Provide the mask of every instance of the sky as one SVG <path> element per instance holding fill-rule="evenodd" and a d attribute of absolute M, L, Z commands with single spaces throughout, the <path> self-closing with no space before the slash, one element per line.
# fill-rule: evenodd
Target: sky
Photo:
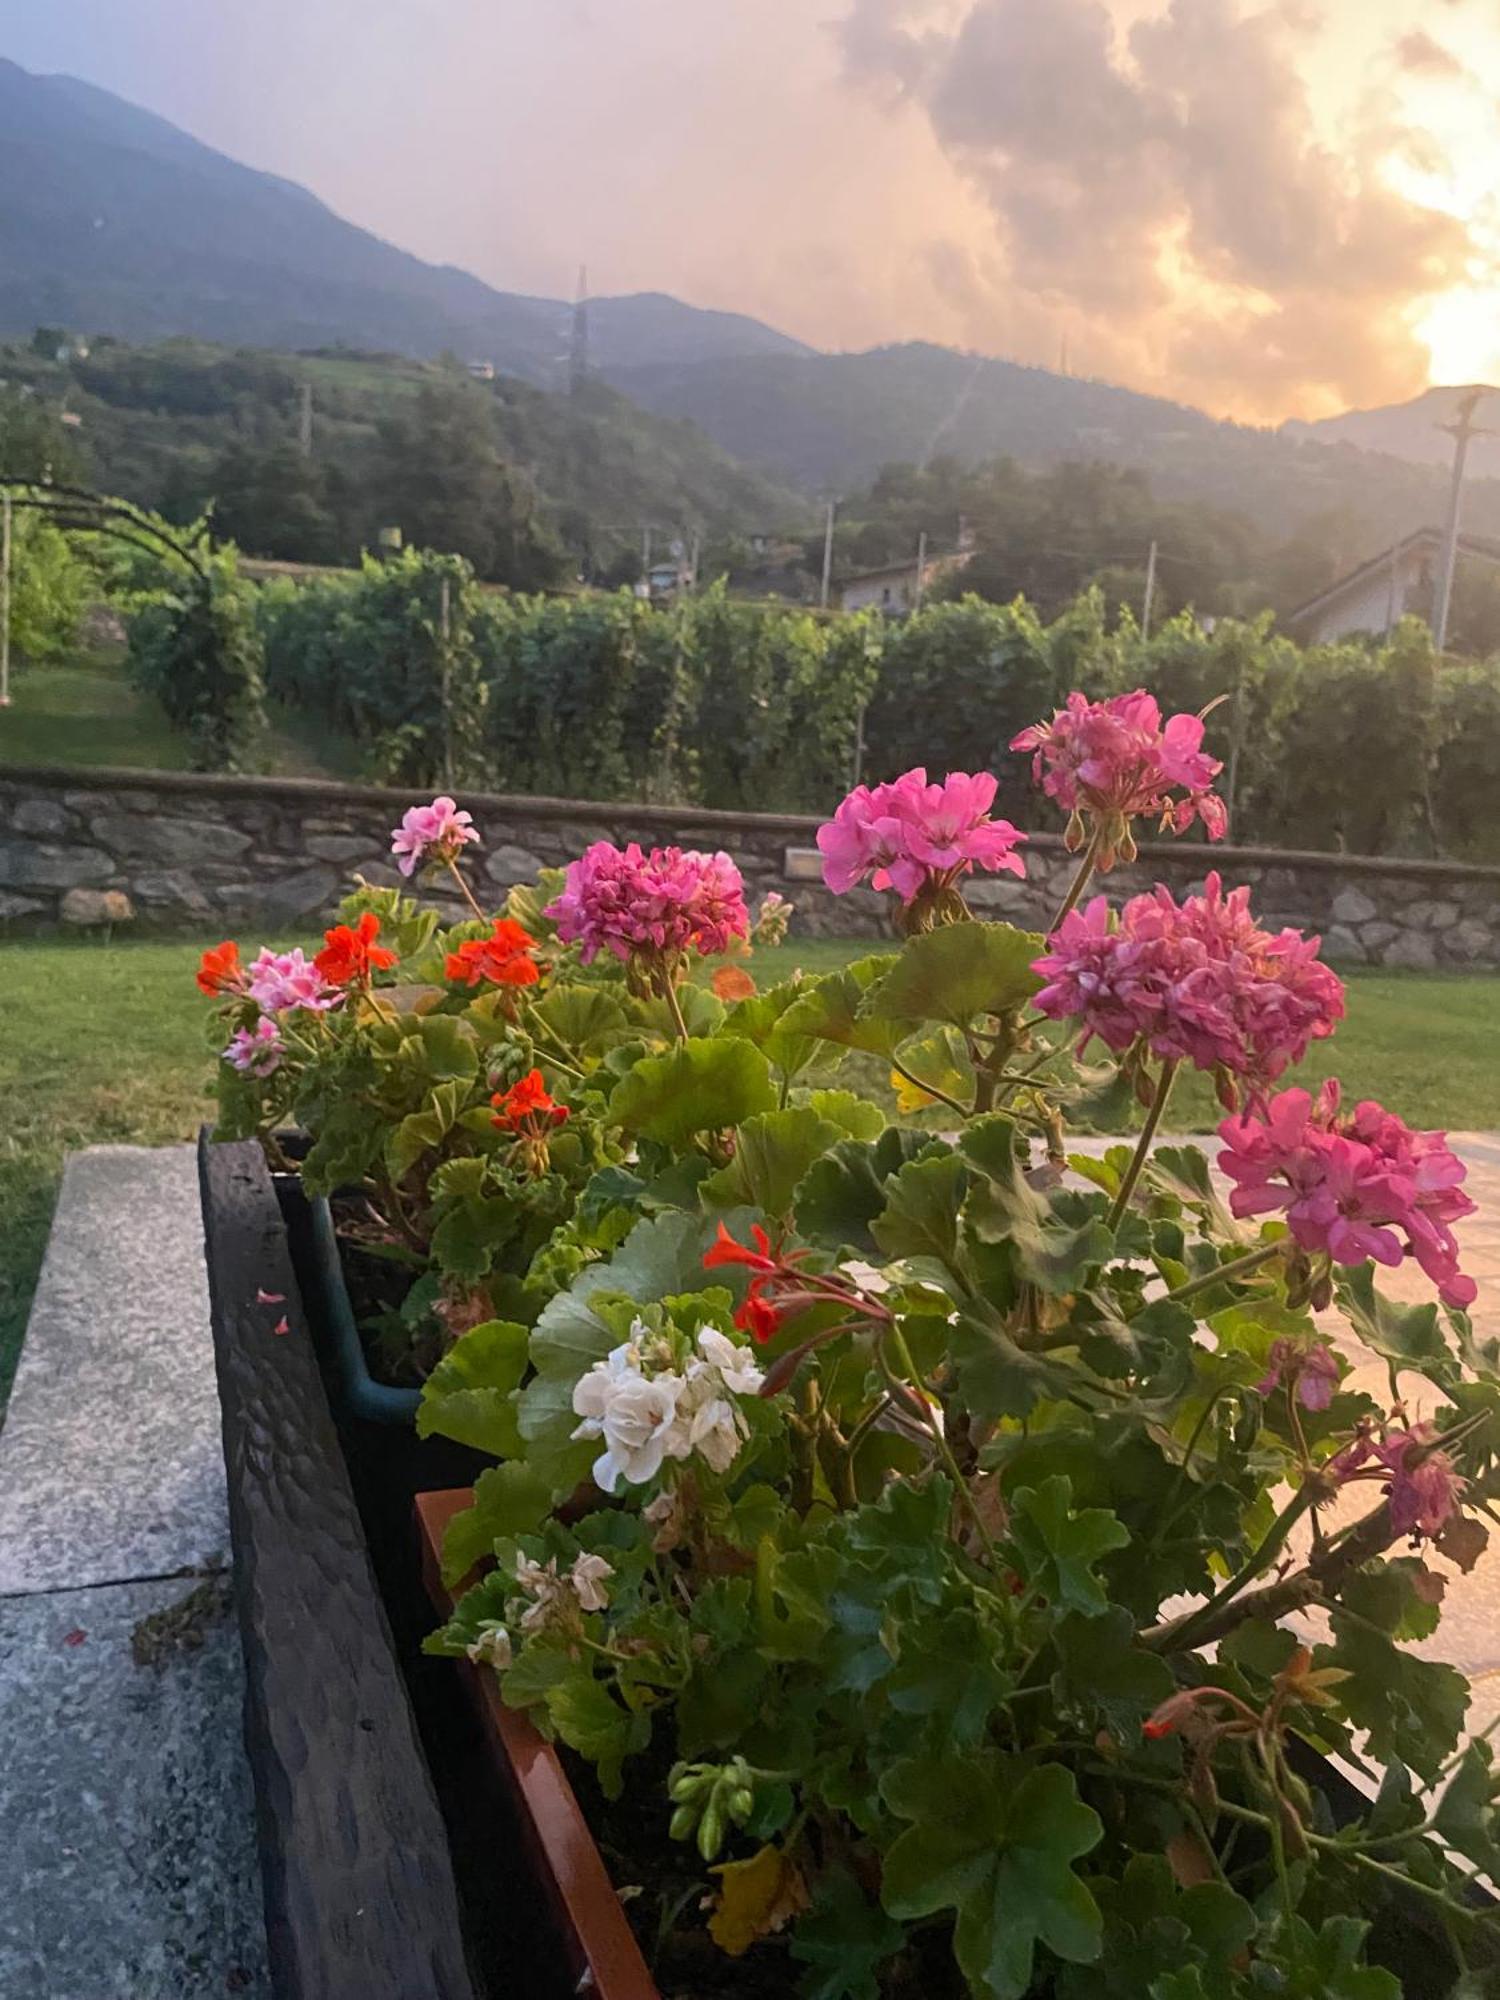
<path fill-rule="evenodd" d="M 571 297 L 581 263 L 594 293 L 653 290 L 758 316 L 823 348 L 925 338 L 1123 382 L 1252 421 L 1316 415 L 1406 398 L 1433 382 L 1500 380 L 1500 0 L 0 0 L 0 53 L 34 70 L 71 72 L 148 107 L 230 154 L 308 185 L 341 214 L 430 259 L 463 265 L 502 289 Z"/>

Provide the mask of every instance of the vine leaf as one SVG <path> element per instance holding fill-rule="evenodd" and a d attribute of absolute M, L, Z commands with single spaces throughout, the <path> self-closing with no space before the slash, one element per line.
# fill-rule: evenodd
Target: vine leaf
<path fill-rule="evenodd" d="M 1094 1847 L 1103 1833 L 1099 1816 L 1078 1798 L 1073 1773 L 1054 1763 L 1031 1768 L 991 1750 L 972 1755 L 902 1760 L 885 1773 L 880 1792 L 892 1813 L 911 1822 L 885 1856 L 882 1899 L 888 1914 L 909 1921 L 949 1908 L 956 1910 L 955 1955 L 974 1992 L 988 2000 L 1019 2000 L 1030 1988 L 1036 1944 L 1073 1963 L 1090 1963 L 1099 1956 L 1102 1924 L 1097 1904 L 1071 1864 Z"/>

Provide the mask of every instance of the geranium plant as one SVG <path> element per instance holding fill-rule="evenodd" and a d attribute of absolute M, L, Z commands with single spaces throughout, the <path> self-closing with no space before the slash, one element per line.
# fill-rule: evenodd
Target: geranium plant
<path fill-rule="evenodd" d="M 297 1167 L 310 1194 L 332 1197 L 346 1256 L 362 1273 L 360 1296 L 377 1370 L 396 1382 L 421 1380 L 441 1365 L 456 1338 L 497 1321 L 528 1325 L 561 1283 L 615 1246 L 629 1223 L 597 1198 L 580 1214 L 579 1195 L 625 1153 L 620 1127 L 604 1115 L 617 1072 L 687 1035 L 686 1010 L 700 1027 L 722 1020 L 724 1006 L 704 987 L 678 993 L 707 954 L 745 948 L 751 925 L 738 872 L 727 856 L 631 848 L 612 872 L 596 852 L 542 890 L 513 892 L 503 913 L 483 908 L 461 865 L 481 832 L 449 796 L 409 809 L 391 839 L 399 871 L 458 896 L 468 913 L 455 924 L 434 901 L 359 884 L 317 951 L 264 949 L 245 958 L 232 940 L 204 952 L 197 985 L 218 1004 L 220 1137 L 262 1135 L 280 1163 Z M 509 1436 L 477 1410 L 466 1427 L 470 1443 L 498 1448 Z M 300 1133 L 307 1149 L 289 1158 L 277 1135 Z M 494 1336 L 485 1333 L 466 1350 L 467 1362 Z M 785 926 L 779 898 L 765 922 Z"/>
<path fill-rule="evenodd" d="M 595 847 L 553 905 L 563 940 L 615 957 L 677 1033 L 654 1048 L 569 1046 L 573 1094 L 615 1153 L 578 1193 L 597 1250 L 526 1325 L 502 1318 L 466 1338 L 426 1391 L 425 1422 L 466 1436 L 477 1396 L 505 1441 L 444 1551 L 452 1580 L 484 1566 L 433 1648 L 471 1658 L 597 1781 L 613 1847 L 628 1841 L 631 1903 L 666 1993 L 799 1992 L 816 2000 L 934 1996 L 1235 2000 L 1263 1994 L 1398 2000 L 1395 1930 L 1414 1925 L 1428 1991 L 1494 1991 L 1497 1927 L 1468 1875 L 1500 1867 L 1499 1783 L 1484 1739 L 1464 1745 L 1465 1679 L 1410 1647 L 1437 1628 L 1446 1581 L 1478 1559 L 1494 1494 L 1499 1352 L 1474 1334 L 1453 1226 L 1469 1208 L 1455 1154 L 1380 1106 L 1302 1091 L 1285 1074 L 1343 1015 L 1343 991 L 1309 939 L 1259 929 L 1242 891 L 1087 901 L 1093 876 L 1130 852 L 1136 816 L 1224 831 L 1199 726 L 1138 696 L 1068 707 L 1022 739 L 1071 822 L 1079 874 L 1047 937 L 972 918 L 962 896 L 973 869 L 1023 866 L 1015 829 L 988 819 L 993 779 L 914 773 L 846 800 L 819 841 L 835 891 L 872 876 L 897 898 L 903 946 L 693 1019 L 675 981 L 681 954 L 738 928 L 720 876 Z M 1211 1074 L 1227 1111 L 1216 1147 L 1158 1143 L 1173 1079 L 1185 1066 Z M 873 1055 L 939 1117 L 917 1130 L 836 1084 L 848 1051 Z M 1070 1153 L 1066 1126 L 1137 1100 L 1147 1108 L 1137 1143 Z M 1438 1296 L 1412 1307 L 1382 1297 L 1373 1267 L 1414 1264 Z M 1368 1802 L 1335 1815 L 1326 1757 L 1368 1781 Z M 1388 1368 L 1378 1394 L 1352 1382 L 1349 1335 Z"/>

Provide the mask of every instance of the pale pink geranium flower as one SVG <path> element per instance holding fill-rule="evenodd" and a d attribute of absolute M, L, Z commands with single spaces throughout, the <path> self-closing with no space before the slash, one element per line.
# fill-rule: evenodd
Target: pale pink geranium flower
<path fill-rule="evenodd" d="M 284 1045 L 280 1031 L 274 1019 L 262 1014 L 252 1028 L 241 1028 L 235 1031 L 223 1052 L 223 1060 L 241 1072 L 262 1080 L 273 1074 L 279 1066 L 284 1052 Z"/>
<path fill-rule="evenodd" d="M 826 885 L 836 894 L 844 894 L 868 877 L 876 890 L 892 889 L 908 906 L 922 893 L 949 887 L 977 867 L 1024 877 L 1024 863 L 1014 850 L 1026 838 L 1008 821 L 988 817 L 998 784 L 991 773 L 951 773 L 944 781 L 928 783 L 925 767 L 916 767 L 890 783 L 852 790 L 816 835 Z"/>
<path fill-rule="evenodd" d="M 1033 725 L 1012 738 L 1011 749 L 1032 752 L 1035 781 L 1069 816 L 1067 844 L 1074 849 L 1094 838 L 1096 866 L 1108 870 L 1118 856 L 1132 860 L 1135 850 L 1129 822 L 1137 815 L 1154 819 L 1165 829 L 1181 833 L 1200 820 L 1211 839 L 1222 838 L 1227 829 L 1227 811 L 1211 787 L 1223 765 L 1203 751 L 1203 718 L 1179 713 L 1163 723 L 1157 701 L 1142 689 L 1094 703 L 1075 691 L 1049 721 Z"/>
<path fill-rule="evenodd" d="M 1127 902 L 1116 925 L 1102 896 L 1068 914 L 1033 967 L 1046 981 L 1034 1004 L 1052 1019 L 1078 1018 L 1085 1040 L 1095 1035 L 1118 1054 L 1140 1045 L 1165 1061 L 1181 1061 L 1260 1090 L 1303 1056 L 1311 1041 L 1329 1035 L 1345 1010 L 1342 983 L 1318 958 L 1318 942 L 1289 929 L 1273 935 L 1256 926 L 1243 887 L 1225 895 L 1218 875 L 1208 875 L 1203 894 L 1177 903 L 1164 886 Z"/>
<path fill-rule="evenodd" d="M 264 948 L 247 969 L 247 993 L 267 1014 L 296 1009 L 318 1012 L 328 1011 L 342 1005 L 344 993 L 327 983 L 313 962 L 307 959 L 299 947 L 279 954 Z"/>
<path fill-rule="evenodd" d="M 1282 1386 L 1306 1409 L 1319 1412 L 1328 1408 L 1340 1379 L 1338 1360 L 1332 1349 L 1319 1343 L 1283 1337 L 1274 1341 L 1269 1349 L 1267 1374 L 1256 1386 L 1258 1393 L 1265 1396 Z"/>
<path fill-rule="evenodd" d="M 685 851 L 672 847 L 644 853 L 634 841 L 622 849 L 600 840 L 569 866 L 563 892 L 544 912 L 555 921 L 564 943 L 580 942 L 584 964 L 606 949 L 622 962 L 641 957 L 668 962 L 690 950 L 715 956 L 749 934 L 750 924 L 740 872 L 727 854 Z"/>
<path fill-rule="evenodd" d="M 1339 1086 L 1330 1081 L 1315 1100 L 1303 1089 L 1290 1089 L 1275 1096 L 1262 1113 L 1228 1118 L 1219 1129 L 1226 1146 L 1218 1164 L 1234 1185 L 1229 1202 L 1237 1217 L 1284 1212 L 1293 1239 L 1302 1249 L 1348 1267 L 1373 1260 L 1394 1267 L 1410 1256 L 1433 1282 L 1446 1305 L 1465 1310 L 1478 1294 L 1475 1281 L 1461 1272 L 1453 1224 L 1474 1211 L 1475 1203 L 1460 1190 L 1466 1170 L 1441 1133 L 1415 1132 L 1377 1102 L 1365 1101 L 1341 1117 Z"/>
<path fill-rule="evenodd" d="M 480 836 L 468 812 L 458 808 L 453 798 L 444 795 L 434 798 L 430 804 L 408 808 L 401 825 L 392 832 L 392 854 L 397 857 L 401 873 L 409 877 L 425 863 L 452 864 L 466 844 L 479 842 Z"/>

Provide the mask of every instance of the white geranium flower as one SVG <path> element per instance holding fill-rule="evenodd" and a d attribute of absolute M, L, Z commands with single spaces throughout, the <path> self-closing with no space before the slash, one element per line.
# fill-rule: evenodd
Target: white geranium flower
<path fill-rule="evenodd" d="M 688 1433 L 689 1448 L 698 1452 L 716 1473 L 726 1472 L 738 1454 L 746 1428 L 744 1420 L 736 1405 L 726 1397 L 710 1396 L 692 1412 Z"/>
<path fill-rule="evenodd" d="M 609 1601 L 605 1582 L 615 1574 L 612 1566 L 599 1554 L 579 1554 L 570 1571 L 570 1582 L 584 1612 L 602 1611 Z"/>
<path fill-rule="evenodd" d="M 630 1345 L 614 1350 L 606 1361 L 595 1365 L 574 1387 L 573 1408 L 583 1419 L 572 1435 L 579 1439 L 603 1438 L 606 1448 L 593 1465 L 593 1478 L 603 1491 L 613 1493 L 620 1478 L 637 1485 L 654 1477 L 672 1446 L 678 1399 L 684 1386 L 682 1376 L 668 1372 L 649 1379 L 639 1372 L 637 1349 Z"/>
<path fill-rule="evenodd" d="M 512 1663 L 513 1653 L 512 1642 L 505 1626 L 495 1621 L 484 1621 L 480 1626 L 476 1638 L 464 1648 L 468 1659 L 476 1665 L 487 1664 L 499 1671 L 507 1669 Z"/>
<path fill-rule="evenodd" d="M 740 1395 L 753 1395 L 758 1393 L 764 1382 L 764 1374 L 754 1361 L 749 1351 L 714 1327 L 704 1327 L 698 1335 L 698 1348 L 705 1362 L 716 1371 L 726 1389 Z"/>
<path fill-rule="evenodd" d="M 560 1611 L 566 1616 L 571 1615 L 568 1581 L 558 1575 L 555 1557 L 544 1566 L 524 1556 L 517 1556 L 516 1578 L 521 1589 L 534 1600 L 521 1615 L 519 1622 L 523 1632 L 533 1632 L 553 1620 Z"/>
<path fill-rule="evenodd" d="M 851 1259 L 841 1264 L 838 1270 L 862 1291 L 872 1296 L 877 1296 L 891 1289 L 891 1282 L 879 1268 L 863 1260 Z"/>

